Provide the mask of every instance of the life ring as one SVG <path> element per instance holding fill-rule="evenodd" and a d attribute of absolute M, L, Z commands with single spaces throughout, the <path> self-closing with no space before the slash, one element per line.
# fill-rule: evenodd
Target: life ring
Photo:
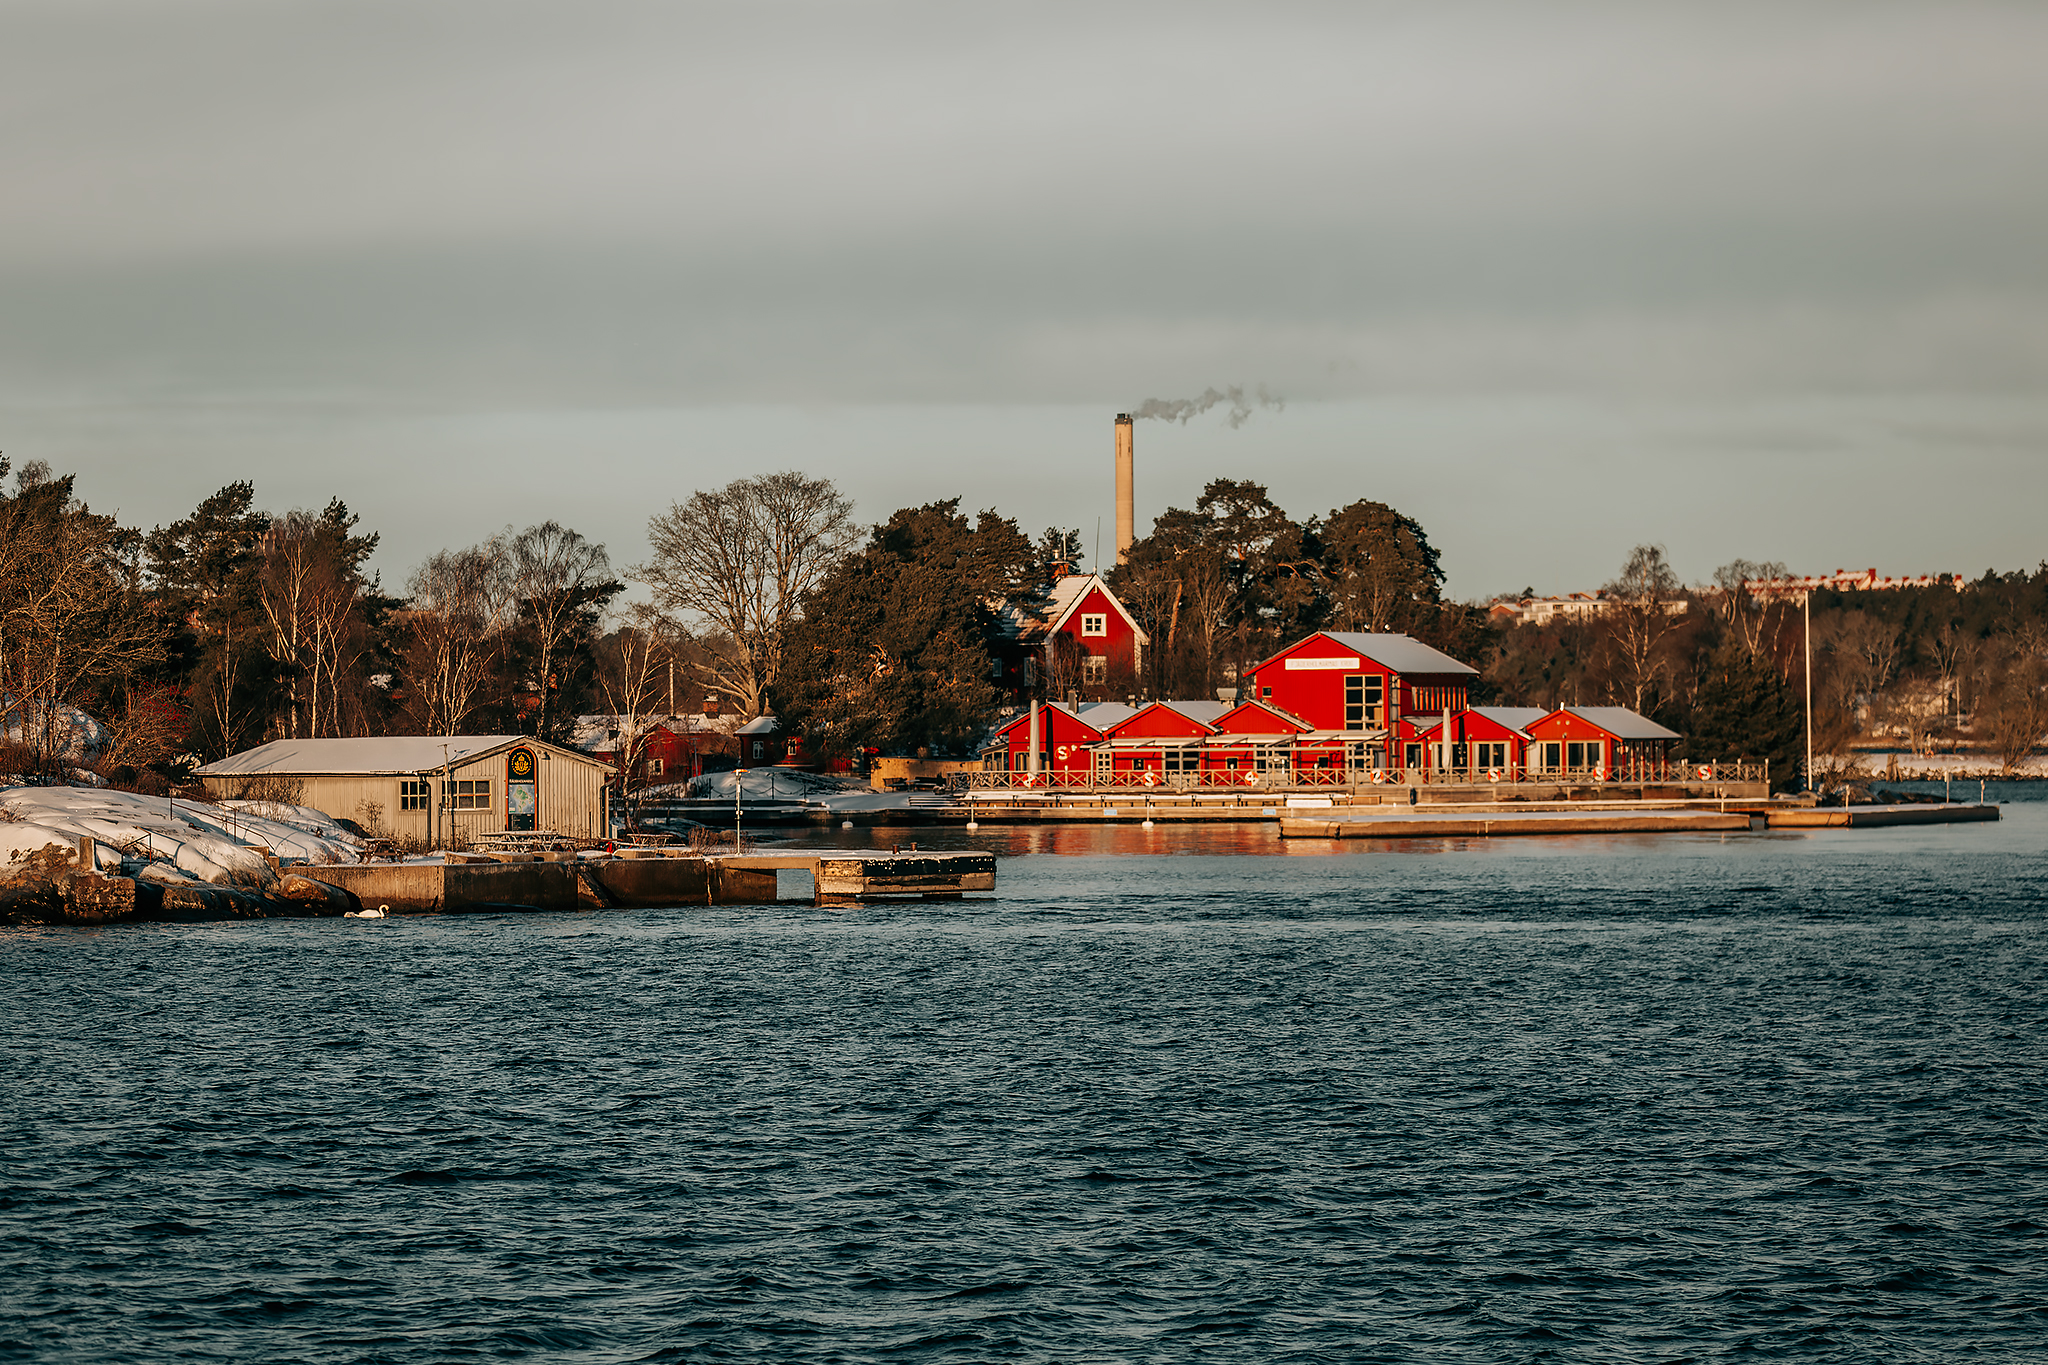
<path fill-rule="evenodd" d="M 1381 784 L 1387 781 L 1387 776 L 1384 770 L 1375 767 L 1371 774 L 1371 781 L 1375 784 Z"/>
<path fill-rule="evenodd" d="M 1699 780 L 1706 781 L 1712 780 L 1713 774 L 1713 769 L 1711 765 L 1700 765 L 1697 770 Z"/>
<path fill-rule="evenodd" d="M 1502 780 L 1503 775 L 1501 769 L 1495 768 L 1488 771 L 1488 780 L 1496 784 Z"/>
<path fill-rule="evenodd" d="M 1157 787 L 1157 775 L 1148 771 L 1143 774 L 1142 779 L 1143 784 L 1147 787 Z"/>
<path fill-rule="evenodd" d="M 1591 770 L 1591 780 L 1597 784 L 1601 784 L 1605 782 L 1606 778 L 1605 769 L 1601 767 L 1597 767 Z"/>

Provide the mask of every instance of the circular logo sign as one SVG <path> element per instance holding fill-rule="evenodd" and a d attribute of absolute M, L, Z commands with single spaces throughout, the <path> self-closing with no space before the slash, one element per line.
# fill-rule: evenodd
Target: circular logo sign
<path fill-rule="evenodd" d="M 508 758 L 508 775 L 512 780 L 527 781 L 533 778 L 535 767 L 535 759 L 532 751 L 524 748 L 512 750 Z"/>

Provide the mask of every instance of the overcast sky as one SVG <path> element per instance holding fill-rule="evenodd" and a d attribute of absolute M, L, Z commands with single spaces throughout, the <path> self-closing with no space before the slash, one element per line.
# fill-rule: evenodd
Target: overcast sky
<path fill-rule="evenodd" d="M 1111 527 L 1112 416 L 1146 400 L 1259 383 L 1288 400 L 1231 429 L 1216 415 L 1137 429 L 1139 524 L 1221 475 L 1261 480 L 1297 516 L 1372 497 L 1419 518 L 1442 550 L 1455 595 L 1597 587 L 1639 541 L 1662 542 L 1690 580 L 1737 556 L 1908 573 L 2030 567 L 2048 552 L 2048 6 L 1886 3 L 1049 5 L 203 0 L 0 1 L 0 451 L 78 473 L 85 498 L 144 526 L 175 519 L 224 482 L 247 476 L 272 511 L 342 497 L 385 537 L 377 562 L 392 587 L 429 551 L 554 516 L 635 562 L 651 512 L 741 474 L 793 467 L 837 480 L 871 521 L 904 504 L 955 495 L 1041 526 Z"/>

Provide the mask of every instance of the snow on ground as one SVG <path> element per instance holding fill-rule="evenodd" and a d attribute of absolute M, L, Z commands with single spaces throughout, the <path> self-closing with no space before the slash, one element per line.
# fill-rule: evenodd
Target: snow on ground
<path fill-rule="evenodd" d="M 1899 752 L 1896 757 L 1900 780 L 1941 780 L 1945 777 L 1996 780 L 2004 776 L 1999 759 L 1987 754 L 1942 754 L 1922 756 Z M 1892 756 L 1884 753 L 1862 753 L 1857 755 L 1856 775 L 1863 778 L 1884 778 Z M 2035 756 L 2020 765 L 2011 776 L 2020 778 L 2048 778 L 2048 756 Z"/>
<path fill-rule="evenodd" d="M 239 814 L 289 826 L 326 842 L 359 849 L 364 841 L 341 826 L 327 814 L 313 808 L 268 801 L 248 800 L 222 800 L 218 805 Z"/>
<path fill-rule="evenodd" d="M 0 789 L 0 808 L 14 818 L 0 823 L 0 851 L 14 861 L 50 843 L 73 848 L 81 835 L 97 840 L 96 866 L 140 875 L 151 864 L 150 879 L 161 880 L 171 867 L 196 879 L 219 884 L 268 885 L 276 876 L 255 846 L 267 848 L 283 861 L 357 862 L 355 840 L 326 837 L 299 826 L 228 808 L 109 790 L 71 787 L 11 787 Z"/>
<path fill-rule="evenodd" d="M 741 788 L 740 796 L 743 801 L 796 801 L 841 795 L 852 791 L 867 792 L 873 790 L 864 780 L 783 768 L 746 770 L 742 775 L 729 772 L 704 774 L 686 783 L 683 794 L 692 799 L 734 798 L 736 784 Z"/>

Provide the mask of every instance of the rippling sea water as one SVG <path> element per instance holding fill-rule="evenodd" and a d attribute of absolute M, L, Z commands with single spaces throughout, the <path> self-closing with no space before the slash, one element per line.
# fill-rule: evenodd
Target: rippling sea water
<path fill-rule="evenodd" d="M 1282 843 L 1265 831 L 994 830 L 951 838 L 1006 852 L 995 900 L 826 912 L 802 907 L 0 931 L 0 1358 L 94 1361 L 784 1360 L 1835 1360 L 2038 1359 L 2048 1343 L 2048 855 L 2048 804 L 2011 804 L 2003 824 L 1904 830 L 1339 845 Z"/>

